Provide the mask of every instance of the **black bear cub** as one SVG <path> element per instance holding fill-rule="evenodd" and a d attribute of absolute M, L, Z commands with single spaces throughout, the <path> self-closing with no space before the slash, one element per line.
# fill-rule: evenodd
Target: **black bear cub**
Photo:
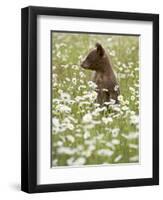
<path fill-rule="evenodd" d="M 108 102 L 112 99 L 115 100 L 115 103 L 118 103 L 118 96 L 120 93 L 119 86 L 115 75 L 113 69 L 110 59 L 106 53 L 104 49 L 101 44 L 97 43 L 96 44 L 96 48 L 89 53 L 84 61 L 82 62 L 81 67 L 85 69 L 93 70 L 95 71 L 94 75 L 93 80 L 96 84 L 97 85 L 97 89 L 96 90 L 98 94 L 97 98 L 97 102 L 101 104 L 105 103 L 103 102 Z"/>

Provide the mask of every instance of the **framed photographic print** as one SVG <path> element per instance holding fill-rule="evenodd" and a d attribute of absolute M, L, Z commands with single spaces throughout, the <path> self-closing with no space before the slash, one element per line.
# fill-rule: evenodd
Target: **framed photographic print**
<path fill-rule="evenodd" d="M 39 7 L 30 6 L 22 9 L 22 91 L 22 151 L 21 164 L 22 190 L 29 193 L 74 190 L 153 185 L 159 185 L 159 16 L 155 14 L 133 13 L 105 11 Z"/>

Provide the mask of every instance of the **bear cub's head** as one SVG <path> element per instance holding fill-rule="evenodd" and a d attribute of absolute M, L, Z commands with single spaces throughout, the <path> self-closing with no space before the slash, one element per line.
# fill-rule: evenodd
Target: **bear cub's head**
<path fill-rule="evenodd" d="M 97 43 L 96 44 L 96 48 L 89 53 L 85 59 L 81 64 L 81 67 L 85 69 L 93 70 L 97 71 L 100 70 L 103 65 L 106 61 L 105 51 L 101 44 Z"/>

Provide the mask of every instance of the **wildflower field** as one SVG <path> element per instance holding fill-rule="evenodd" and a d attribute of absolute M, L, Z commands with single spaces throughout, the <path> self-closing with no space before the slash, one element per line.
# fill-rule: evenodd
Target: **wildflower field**
<path fill-rule="evenodd" d="M 52 117 L 51 121 L 52 125 L 52 153 L 52 167 L 59 166 L 73 166 L 107 164 L 130 163 L 135 163 L 139 162 L 139 75 L 139 36 L 111 35 L 101 35 L 52 32 L 52 63 L 51 70 L 52 74 L 51 79 L 52 89 L 51 93 L 52 98 L 51 101 Z M 106 102 L 109 106 L 105 105 L 101 106 L 95 101 L 97 94 L 95 91 L 96 85 L 91 81 L 92 71 L 81 69 L 80 64 L 84 58 L 88 53 L 90 49 L 94 48 L 96 42 L 101 43 L 110 57 L 119 83 L 121 95 L 118 97 L 120 104 L 115 106 L 114 101 Z"/>

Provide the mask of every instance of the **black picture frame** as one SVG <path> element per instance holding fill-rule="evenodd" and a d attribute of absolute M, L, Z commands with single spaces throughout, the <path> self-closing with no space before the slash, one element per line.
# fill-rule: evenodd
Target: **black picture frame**
<path fill-rule="evenodd" d="M 44 192 L 65 191 L 72 190 L 95 189 L 105 188 L 126 187 L 136 186 L 159 185 L 159 14 L 132 13 L 124 12 L 103 11 L 95 10 L 69 9 L 63 8 L 40 7 L 30 6 L 22 9 L 21 14 L 21 89 L 21 190 L 30 193 Z M 135 179 L 106 181 L 86 182 L 56 184 L 38 185 L 37 182 L 37 15 L 49 15 L 79 17 L 95 18 L 116 19 L 146 21 L 151 21 L 153 24 L 153 178 L 145 178 Z"/>

